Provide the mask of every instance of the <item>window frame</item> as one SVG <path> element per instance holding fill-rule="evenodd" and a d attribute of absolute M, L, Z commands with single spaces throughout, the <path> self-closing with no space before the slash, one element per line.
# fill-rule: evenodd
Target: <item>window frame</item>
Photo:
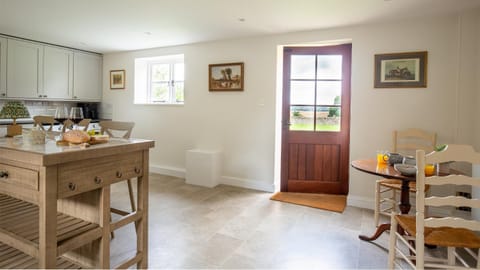
<path fill-rule="evenodd" d="M 178 63 L 183 65 L 183 74 L 184 74 L 184 57 L 183 53 L 178 55 L 171 55 L 151 57 L 139 58 L 135 59 L 135 90 L 134 104 L 172 105 L 185 105 L 185 98 L 181 101 L 176 101 L 176 85 L 180 83 L 183 85 L 183 98 L 185 91 L 185 75 L 183 76 L 183 80 L 175 80 L 175 67 Z M 168 81 L 153 81 L 153 67 L 156 65 L 168 65 L 169 68 Z M 167 82 L 168 92 L 168 100 L 164 101 L 154 99 L 153 94 L 154 88 L 154 84 L 164 83 Z"/>

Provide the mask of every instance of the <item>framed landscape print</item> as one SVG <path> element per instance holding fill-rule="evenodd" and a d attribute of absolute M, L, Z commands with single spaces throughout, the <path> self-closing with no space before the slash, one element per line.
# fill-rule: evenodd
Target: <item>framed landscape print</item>
<path fill-rule="evenodd" d="M 239 62 L 239 63 L 212 64 L 209 65 L 209 91 L 243 91 L 244 77 L 244 64 Z"/>
<path fill-rule="evenodd" d="M 125 70 L 111 70 L 110 73 L 110 89 L 125 89 Z"/>
<path fill-rule="evenodd" d="M 421 51 L 417 52 L 394 53 L 388 54 L 375 54 L 375 63 L 374 88 L 423 88 L 427 86 L 427 51 Z"/>

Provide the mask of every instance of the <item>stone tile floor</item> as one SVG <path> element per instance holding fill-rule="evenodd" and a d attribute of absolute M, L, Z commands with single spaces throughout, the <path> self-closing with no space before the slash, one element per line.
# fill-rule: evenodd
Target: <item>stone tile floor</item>
<path fill-rule="evenodd" d="M 190 269 L 194 268 L 215 269 L 385 269 L 387 265 L 388 234 L 383 235 L 371 244 L 358 239 L 359 234 L 372 234 L 375 230 L 372 210 L 358 208 L 348 206 L 343 214 L 269 200 L 271 193 L 257 191 L 221 185 L 213 189 L 185 184 L 184 179 L 167 176 L 152 174 L 150 178 L 149 217 L 149 267 L 156 269 Z M 133 225 L 129 225 L 117 231 L 111 243 L 112 267 L 121 261 L 125 256 L 134 254 L 136 240 Z M 112 187 L 112 205 L 127 210 L 129 206 L 126 184 L 118 183 Z"/>

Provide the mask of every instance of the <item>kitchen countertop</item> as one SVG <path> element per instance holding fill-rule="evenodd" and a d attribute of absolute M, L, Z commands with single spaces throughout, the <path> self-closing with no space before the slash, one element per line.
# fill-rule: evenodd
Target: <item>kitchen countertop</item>
<path fill-rule="evenodd" d="M 18 118 L 17 120 L 16 118 L 16 123 L 19 124 L 32 124 L 34 123 L 33 118 Z M 0 125 L 9 125 L 13 123 L 13 120 L 11 119 L 0 119 Z M 102 120 L 110 120 L 108 119 L 92 119 L 90 123 L 97 123 L 101 121 Z"/>

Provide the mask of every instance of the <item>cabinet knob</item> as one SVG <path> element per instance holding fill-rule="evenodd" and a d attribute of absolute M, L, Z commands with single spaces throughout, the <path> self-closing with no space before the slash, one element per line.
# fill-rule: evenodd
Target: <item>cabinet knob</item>
<path fill-rule="evenodd" d="M 122 176 L 122 172 L 118 171 L 116 173 L 117 178 L 121 178 Z"/>
<path fill-rule="evenodd" d="M 77 96 L 73 96 L 74 100 L 75 99 L 79 98 Z"/>
<path fill-rule="evenodd" d="M 141 171 L 140 168 L 136 167 L 135 166 L 134 171 L 136 174 L 140 174 Z"/>
<path fill-rule="evenodd" d="M 94 181 L 96 184 L 100 184 L 104 181 L 99 177 L 97 175 L 94 179 Z"/>
<path fill-rule="evenodd" d="M 0 173 L 0 178 L 8 178 L 9 174 L 8 175 L 8 171 L 4 170 L 1 170 Z"/>
<path fill-rule="evenodd" d="M 68 187 L 71 191 L 75 191 L 77 187 L 75 183 L 70 182 L 68 185 Z"/>
<path fill-rule="evenodd" d="M 7 95 L 5 93 L 1 93 L 1 97 L 2 95 L 3 97 Z"/>
<path fill-rule="evenodd" d="M 42 98 L 44 96 L 42 95 L 38 95 L 39 98 Z"/>

